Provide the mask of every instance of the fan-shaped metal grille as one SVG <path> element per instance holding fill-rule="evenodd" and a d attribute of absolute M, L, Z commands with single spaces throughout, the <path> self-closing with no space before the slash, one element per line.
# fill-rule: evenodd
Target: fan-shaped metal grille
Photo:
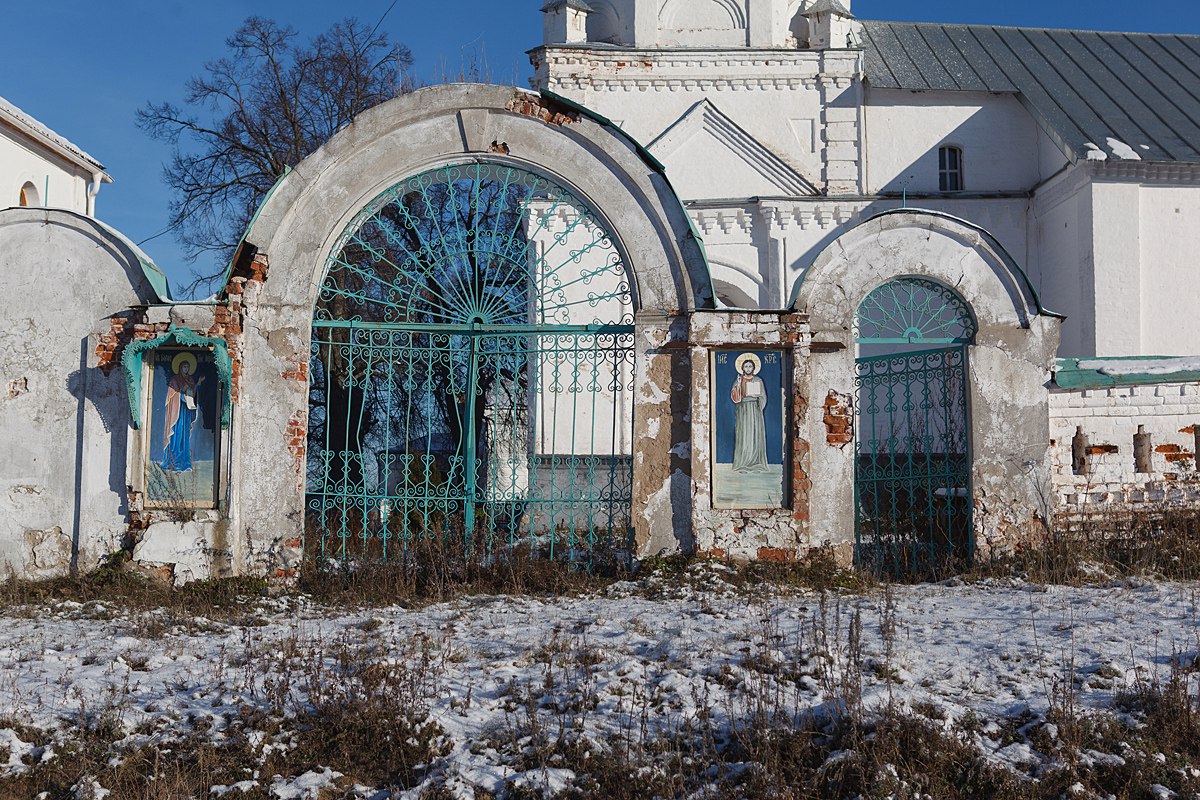
<path fill-rule="evenodd" d="M 632 307 L 626 268 L 609 232 L 591 210 L 567 190 L 537 174 L 505 165 L 475 163 L 441 168 L 415 176 L 386 190 L 357 215 L 335 247 L 317 304 L 316 321 L 352 320 L 415 324 L 632 324 Z"/>
<path fill-rule="evenodd" d="M 480 553 L 521 543 L 548 555 L 593 558 L 627 549 L 632 479 L 633 304 L 627 270 L 612 235 L 595 213 L 569 190 L 533 172 L 498 163 L 470 163 L 439 168 L 402 181 L 379 195 L 352 220 L 332 251 L 314 314 L 308 462 L 308 550 L 325 558 L 388 558 L 406 551 L 415 540 L 457 541 Z"/>
<path fill-rule="evenodd" d="M 903 277 L 888 282 L 875 289 L 860 304 L 857 319 L 857 339 L 862 344 L 969 344 L 973 341 L 977 328 L 973 314 L 961 297 L 951 289 L 939 283 L 918 277 Z"/>

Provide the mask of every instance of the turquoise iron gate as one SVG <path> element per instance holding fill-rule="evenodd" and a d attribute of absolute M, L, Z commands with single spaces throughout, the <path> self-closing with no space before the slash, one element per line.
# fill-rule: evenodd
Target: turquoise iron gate
<path fill-rule="evenodd" d="M 566 189 L 532 172 L 497 163 L 473 163 L 439 168 L 404 181 L 382 193 L 350 223 L 331 255 L 313 322 L 307 498 L 306 549 L 316 559 L 390 559 L 402 556 L 415 541 L 435 539 L 485 555 L 500 547 L 524 545 L 545 556 L 587 560 L 601 550 L 614 555 L 628 548 L 630 528 L 633 352 L 632 299 L 624 262 L 602 220 Z"/>
<path fill-rule="evenodd" d="M 863 301 L 858 312 L 857 333 L 860 355 L 856 364 L 857 419 L 855 449 L 856 561 L 883 576 L 926 577 L 958 571 L 970 564 L 973 551 L 967 351 L 977 328 L 969 307 L 949 288 L 921 278 L 898 278 L 878 288 Z"/>

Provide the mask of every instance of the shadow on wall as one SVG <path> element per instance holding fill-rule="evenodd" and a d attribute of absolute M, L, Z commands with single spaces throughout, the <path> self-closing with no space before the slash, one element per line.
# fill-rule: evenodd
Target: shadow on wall
<path fill-rule="evenodd" d="M 989 159 L 987 151 L 975 145 L 985 139 L 999 140 L 988 132 L 991 115 L 980 110 L 909 161 L 903 168 L 886 167 L 897 175 L 877 191 L 884 196 L 865 205 L 852 222 L 832 228 L 808 249 L 789 259 L 788 275 L 797 275 L 834 242 L 855 226 L 883 212 L 906 208 L 936 211 L 959 217 L 978 226 L 977 200 L 970 200 L 971 205 L 963 205 L 971 198 L 996 194 L 996 200 L 1021 199 L 1022 194 L 1033 191 L 1034 183 L 997 188 L 995 180 L 980 169 Z M 1039 296 L 1043 293 L 1037 264 L 1026 263 L 1028 251 L 1016 241 L 1002 241 L 1005 231 L 989 230 L 1006 248 L 1011 246 L 1010 254 L 1034 284 Z M 958 190 L 942 191 L 941 175 L 945 166 L 958 166 Z M 943 146 L 958 147 L 961 155 L 957 164 L 943 164 L 940 152 Z M 1052 301 L 1048 304 L 1056 311 L 1064 311 L 1070 317 L 1070 310 Z M 1007 147 L 996 148 L 1010 153 L 1015 149 L 1010 141 Z M 987 168 L 993 171 L 1003 170 L 1002 166 L 992 164 Z M 786 301 L 794 285 L 784 289 Z M 1036 183 L 1037 176 L 1035 168 L 1030 179 Z M 971 106 L 978 104 L 962 102 L 958 106 Z"/>
<path fill-rule="evenodd" d="M 87 499 L 84 494 L 85 474 L 85 442 L 96 440 L 95 431 L 88 435 L 89 404 L 103 428 L 109 445 L 107 474 L 109 491 L 119 500 L 119 516 L 128 516 L 128 499 L 125 481 L 127 473 L 127 454 L 130 423 L 128 392 L 121 369 L 113 369 L 107 373 L 101 368 L 87 366 L 90 353 L 89 336 L 81 339 L 79 368 L 68 374 L 65 388 L 77 402 L 75 425 L 75 492 L 71 539 L 72 543 L 71 570 L 76 572 L 78 565 L 83 507 Z"/>

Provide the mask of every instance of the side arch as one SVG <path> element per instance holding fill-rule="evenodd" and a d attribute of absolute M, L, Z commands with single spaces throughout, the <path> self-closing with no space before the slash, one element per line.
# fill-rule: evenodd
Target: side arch
<path fill-rule="evenodd" d="M 1031 330 L 1039 317 L 1062 319 L 1061 315 L 1045 310 L 1025 272 L 992 234 L 970 222 L 936 211 L 902 209 L 883 213 L 863 221 L 829 244 L 804 271 L 793 288 L 790 307 L 799 313 L 808 314 L 813 331 L 849 332 L 859 304 L 872 290 L 896 276 L 909 275 L 936 280 L 958 291 L 979 316 L 981 342 L 1012 328 Z"/>
<path fill-rule="evenodd" d="M 812 529 L 830 531 L 834 544 L 852 543 L 854 522 L 854 448 L 827 438 L 828 407 L 843 408 L 854 403 L 857 347 L 854 328 L 859 306 L 873 290 L 893 279 L 910 275 L 951 287 L 968 305 L 978 325 L 973 344 L 967 348 L 969 387 L 973 524 L 977 554 L 1007 547 L 1043 524 L 1048 515 L 1050 466 L 1047 380 L 1059 341 L 1061 316 L 1044 310 L 1023 270 L 991 234 L 976 225 L 939 212 L 905 209 L 874 216 L 851 229 L 823 249 L 794 286 L 791 307 L 809 320 L 813 353 L 808 368 L 810 402 L 801 423 L 812 445 L 806 470 L 813 483 L 811 496 L 824 501 L 812 507 Z"/>

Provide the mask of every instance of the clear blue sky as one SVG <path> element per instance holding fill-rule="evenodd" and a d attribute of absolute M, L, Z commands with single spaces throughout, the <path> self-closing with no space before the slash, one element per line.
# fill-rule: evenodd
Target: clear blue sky
<path fill-rule="evenodd" d="M 168 147 L 148 139 L 134 124 L 134 112 L 147 101 L 180 100 L 184 83 L 207 60 L 223 54 L 225 38 L 250 14 L 265 16 L 293 25 L 307 38 L 348 14 L 375 23 L 393 0 L 353 0 L 339 4 L 309 0 L 211 0 L 201 3 L 178 0 L 43 0 L 28 2 L 5 2 L 0 51 L 7 55 L 0 76 L 0 94 L 90 153 L 104 164 L 116 182 L 103 188 L 98 200 L 99 216 L 138 242 L 166 227 L 168 195 L 161 182 L 161 165 L 169 155 Z M 382 27 L 414 51 L 416 78 L 428 84 L 456 74 L 463 63 L 485 54 L 494 82 L 526 85 L 531 72 L 524 52 L 541 42 L 541 0 L 445 0 L 439 3 L 398 0 Z M 1156 3 L 1132 3 L 1127 0 L 1012 0 L 1005 2 L 854 0 L 853 10 L 859 18 L 1118 30 L 1200 33 L 1200 1 L 1162 0 Z M 191 268 L 169 234 L 145 243 L 144 248 L 178 286 L 189 282 Z"/>

